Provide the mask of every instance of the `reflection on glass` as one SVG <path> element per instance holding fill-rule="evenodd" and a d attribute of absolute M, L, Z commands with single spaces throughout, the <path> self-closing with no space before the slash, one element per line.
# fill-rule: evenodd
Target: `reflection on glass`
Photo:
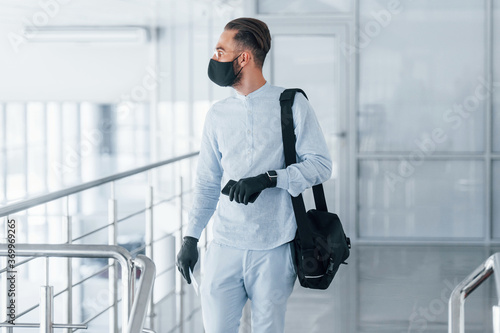
<path fill-rule="evenodd" d="M 408 2 L 391 12 L 386 2 L 360 1 L 359 71 L 360 75 L 358 124 L 359 152 L 383 152 L 410 151 L 416 148 L 416 141 L 438 129 L 444 132 L 447 139 L 436 145 L 435 152 L 484 152 L 485 106 L 487 95 L 484 72 L 485 42 L 485 1 L 457 1 L 453 0 L 437 1 L 425 0 Z"/>
<path fill-rule="evenodd" d="M 386 333 L 447 332 L 446 325 L 448 321 L 448 297 L 461 279 L 470 274 L 472 268 L 485 260 L 489 255 L 484 248 L 478 247 L 450 246 L 388 246 L 363 246 L 356 255 L 359 259 L 356 279 L 352 273 L 351 279 L 358 281 L 353 289 L 357 288 L 359 314 L 355 315 L 358 327 L 363 327 L 363 330 L 348 330 L 344 332 L 382 332 Z M 491 306 L 498 303 L 494 289 L 494 280 L 490 278 L 467 298 L 465 309 L 465 332 L 492 332 L 492 315 Z M 355 291 L 347 289 L 342 291 L 348 297 Z M 350 284 L 344 283 L 343 288 Z"/>
<path fill-rule="evenodd" d="M 483 238 L 485 230 L 484 163 L 480 161 L 421 161 L 415 164 L 409 163 L 407 159 L 383 161 L 365 160 L 359 163 L 360 176 L 359 183 L 359 237 L 442 238 Z"/>

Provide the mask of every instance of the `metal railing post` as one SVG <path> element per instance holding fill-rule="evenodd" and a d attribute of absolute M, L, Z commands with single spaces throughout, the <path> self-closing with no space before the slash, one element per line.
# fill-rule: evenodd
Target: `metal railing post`
<path fill-rule="evenodd" d="M 146 195 L 146 223 L 145 230 L 146 256 L 150 258 L 154 262 L 154 250 L 153 246 L 154 238 L 154 214 L 153 210 L 154 204 L 154 199 L 153 176 L 151 169 L 148 173 L 148 185 Z M 154 319 L 155 315 L 154 298 L 154 289 L 153 289 L 149 304 L 148 317 L 148 323 L 150 329 L 154 330 Z"/>
<path fill-rule="evenodd" d="M 49 259 L 48 255 L 45 259 L 45 281 L 44 286 L 41 287 L 40 306 L 40 333 L 53 333 L 53 323 L 54 319 L 53 304 L 53 287 L 49 285 Z"/>
<path fill-rule="evenodd" d="M 109 269 L 109 299 L 111 307 L 109 313 L 109 333 L 118 333 L 119 330 L 118 325 L 118 275 L 117 264 L 114 259 L 108 259 L 108 263 L 111 265 Z M 108 245 L 117 245 L 117 206 L 115 198 L 115 183 L 114 181 L 110 183 L 110 197 L 108 203 L 108 222 L 110 226 L 108 230 Z M 122 298 L 122 302 L 126 303 L 128 301 Z M 125 275 L 121 278 L 125 279 Z M 124 314 L 128 314 L 128 310 Z"/>
<path fill-rule="evenodd" d="M 498 271 L 500 268 L 500 254 L 496 253 L 493 257 L 493 266 L 495 270 L 497 270 L 494 274 L 495 282 L 496 286 L 497 298 L 498 305 L 493 306 L 492 310 L 493 316 L 493 332 L 496 333 L 500 333 L 500 272 Z"/>
<path fill-rule="evenodd" d="M 66 304 L 67 308 L 66 310 L 67 322 L 72 323 L 73 288 L 72 287 L 73 282 L 72 277 L 73 273 L 72 266 L 72 258 L 67 258 L 66 262 L 67 266 L 67 271 L 66 269 L 67 277 L 67 293 Z M 63 222 L 66 229 L 66 243 L 71 245 L 72 241 L 72 219 L 70 215 L 69 208 L 69 197 L 67 195 L 65 205 L 65 214 L 63 218 L 64 220 Z M 72 333 L 72 329 L 69 328 L 65 331 L 68 333 Z"/>
<path fill-rule="evenodd" d="M 175 280 L 179 281 L 178 286 L 178 301 L 179 317 L 178 322 L 179 328 L 179 332 L 182 333 L 184 332 L 184 284 L 181 277 L 178 273 L 178 279 Z M 179 192 L 180 190 L 179 199 L 179 239 L 180 237 L 179 244 L 179 249 L 182 243 L 183 237 L 183 178 L 181 175 L 179 178 Z"/>
<path fill-rule="evenodd" d="M 142 255 L 138 255 L 134 260 L 135 264 L 134 266 L 139 267 L 141 271 L 141 276 L 139 281 L 137 297 L 134 300 L 131 310 L 129 325 L 126 330 L 121 331 L 125 333 L 131 333 L 142 332 L 147 313 L 148 300 L 153 296 L 151 294 L 154 286 L 154 282 L 156 274 L 156 268 L 154 262 L 148 257 Z M 150 329 L 148 331 L 154 331 Z"/>
<path fill-rule="evenodd" d="M 500 271 L 499 273 L 500 265 L 500 253 L 496 253 L 493 255 L 489 257 L 491 258 L 492 256 L 493 264 L 493 269 L 496 270 L 496 274 L 494 276 L 496 286 L 497 298 L 497 299 L 500 305 Z"/>
<path fill-rule="evenodd" d="M 53 292 L 53 287 L 46 285 L 41 287 L 40 308 L 40 333 L 53 333 L 53 325 L 54 317 L 53 300 L 54 295 Z"/>
<path fill-rule="evenodd" d="M 493 332 L 496 333 L 500 333 L 500 306 L 496 305 L 494 305 L 492 310 L 493 318 Z"/>

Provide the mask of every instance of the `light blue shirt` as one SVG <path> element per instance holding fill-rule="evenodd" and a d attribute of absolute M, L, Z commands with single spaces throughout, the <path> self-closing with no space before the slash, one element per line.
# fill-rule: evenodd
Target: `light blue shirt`
<path fill-rule="evenodd" d="M 246 96 L 238 94 L 215 103 L 206 114 L 194 188 L 193 204 L 188 216 L 189 222 L 186 235 L 199 239 L 202 232 L 213 215 L 213 238 L 217 243 L 242 249 L 257 250 L 271 249 L 290 241 L 295 237 L 296 223 L 290 195 L 296 196 L 312 186 L 327 181 L 331 176 L 332 163 L 324 137 L 312 107 L 302 94 L 296 94 L 292 109 L 296 139 L 297 163 L 285 167 L 281 128 L 281 113 L 279 97 L 284 88 L 273 86 L 266 82 L 263 86 Z M 255 202 L 247 205 L 229 201 L 229 197 L 220 193 L 222 187 L 231 179 L 236 181 L 264 173 L 269 170 L 276 170 L 278 175 L 276 187 L 263 190 Z"/>

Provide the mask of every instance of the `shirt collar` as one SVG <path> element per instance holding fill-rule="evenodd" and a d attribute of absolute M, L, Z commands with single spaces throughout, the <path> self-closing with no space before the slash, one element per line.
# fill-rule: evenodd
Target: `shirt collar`
<path fill-rule="evenodd" d="M 235 94 L 238 99 L 244 100 L 248 99 L 253 98 L 259 95 L 266 90 L 267 90 L 270 85 L 267 80 L 265 83 L 265 84 L 256 90 L 252 92 L 245 96 L 246 95 L 239 94 L 235 89 Z"/>

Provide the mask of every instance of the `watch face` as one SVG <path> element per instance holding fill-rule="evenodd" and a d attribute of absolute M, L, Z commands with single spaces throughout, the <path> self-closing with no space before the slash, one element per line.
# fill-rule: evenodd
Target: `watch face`
<path fill-rule="evenodd" d="M 277 177 L 277 172 L 273 170 L 272 171 L 268 171 L 268 175 L 271 177 Z"/>

